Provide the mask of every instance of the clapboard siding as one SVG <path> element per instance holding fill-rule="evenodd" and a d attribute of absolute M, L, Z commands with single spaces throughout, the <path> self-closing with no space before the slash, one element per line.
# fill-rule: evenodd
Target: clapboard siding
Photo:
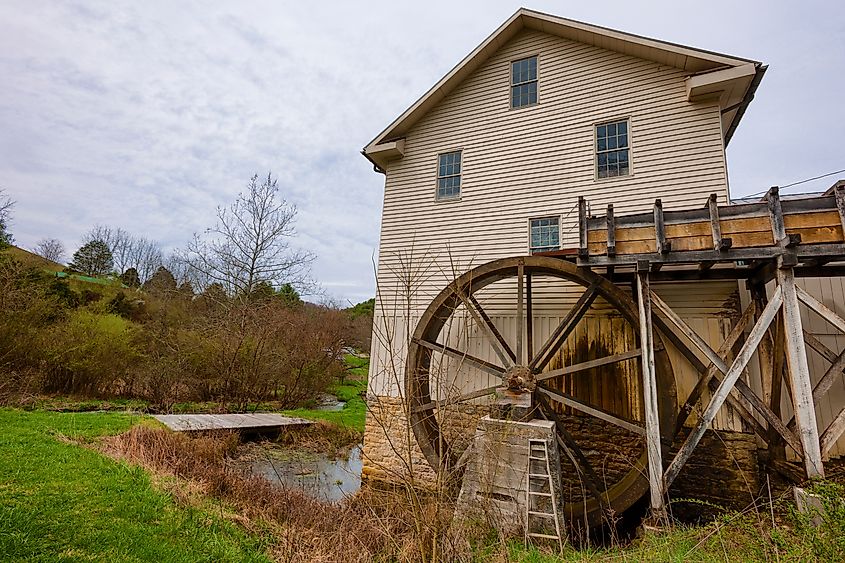
<path fill-rule="evenodd" d="M 618 215 L 649 210 L 655 198 L 662 198 L 666 209 L 703 205 L 710 193 L 717 193 L 720 201 L 727 202 L 727 181 L 720 111 L 716 102 L 693 104 L 686 100 L 684 71 L 531 30 L 519 32 L 411 128 L 405 136 L 404 156 L 387 163 L 379 256 L 377 308 L 370 391 L 379 394 L 398 394 L 404 370 L 404 340 L 427 305 L 453 277 L 490 260 L 528 253 L 528 218 L 559 214 L 564 247 L 577 244 L 577 196 L 586 196 L 597 214 L 612 202 Z M 719 345 L 735 314 L 736 283 L 660 290 L 715 347 Z M 632 176 L 606 180 L 595 180 L 594 124 L 618 118 L 630 118 Z M 583 289 L 563 288 L 550 282 L 535 284 L 535 347 L 556 325 Z M 538 55 L 540 104 L 512 111 L 509 106 L 510 60 Z M 462 149 L 462 181 L 460 201 L 435 201 L 437 154 Z M 498 287 L 481 296 L 503 333 L 513 332 L 515 324 L 507 287 Z M 638 392 L 630 382 L 628 400 L 606 390 L 594 390 L 624 412 L 638 417 Z M 478 388 L 490 383 L 486 375 L 451 372 L 443 382 L 446 387 Z M 602 334 L 617 332 L 620 320 L 601 317 L 603 308 L 598 304 L 589 324 Z M 482 358 L 490 355 L 469 324 L 449 338 L 464 338 Z M 671 357 L 679 373 L 679 395 L 691 387 L 696 379 L 682 359 Z M 737 428 L 738 422 L 727 410 L 716 423 L 721 428 Z M 560 361 L 573 349 L 568 342 Z M 620 343 L 629 344 L 627 335 Z"/>

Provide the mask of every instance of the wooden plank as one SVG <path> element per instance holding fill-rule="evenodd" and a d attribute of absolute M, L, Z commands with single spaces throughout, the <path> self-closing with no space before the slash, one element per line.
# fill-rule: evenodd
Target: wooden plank
<path fill-rule="evenodd" d="M 585 413 L 640 435 L 645 435 L 645 429 L 631 422 L 618 417 L 597 407 L 589 405 L 584 402 L 561 391 L 555 391 L 543 385 L 540 385 L 536 388 L 551 399 L 574 409 Z"/>
<path fill-rule="evenodd" d="M 665 516 L 664 496 L 667 487 L 664 483 L 659 416 L 657 400 L 658 391 L 656 378 L 651 307 L 651 292 L 649 284 L 647 263 L 644 268 L 639 264 L 637 275 L 638 279 L 637 288 L 642 365 L 643 393 L 650 493 L 650 506 L 654 517 L 661 521 Z"/>
<path fill-rule="evenodd" d="M 671 485 L 714 419 L 717 413 L 727 398 L 731 389 L 737 381 L 753 355 L 760 341 L 766 333 L 771 322 L 777 313 L 783 301 L 780 289 L 778 289 L 762 313 L 719 386 L 691 432 L 672 461 L 664 476 L 664 481 L 667 488 Z"/>
<path fill-rule="evenodd" d="M 804 465 L 808 478 L 824 478 L 824 472 L 817 424 L 812 394 L 812 388 L 800 315 L 798 294 L 794 281 L 792 270 L 779 268 L 777 272 L 778 288 L 782 290 L 784 329 L 784 337 L 792 398 L 798 432 L 804 451 Z"/>
<path fill-rule="evenodd" d="M 172 430 L 180 432 L 223 430 L 253 431 L 260 430 L 276 430 L 286 427 L 305 426 L 313 424 L 313 421 L 271 413 L 246 413 L 242 414 L 220 414 L 216 415 L 204 414 L 189 414 L 153 415 L 154 418 Z"/>
<path fill-rule="evenodd" d="M 773 237 L 773 242 L 777 244 L 786 237 L 786 233 L 781 204 L 779 197 L 779 188 L 775 186 L 769 189 L 765 197 L 769 213 L 769 217 L 771 224 L 771 230 Z"/>

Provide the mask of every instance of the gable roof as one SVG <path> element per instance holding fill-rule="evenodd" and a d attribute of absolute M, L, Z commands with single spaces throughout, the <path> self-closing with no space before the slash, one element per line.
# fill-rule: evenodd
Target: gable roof
<path fill-rule="evenodd" d="M 536 30 L 590 45 L 652 61 L 687 71 L 698 80 L 693 84 L 687 83 L 688 97 L 692 100 L 721 93 L 723 127 L 726 146 L 766 70 L 761 62 L 684 46 L 521 8 L 516 12 L 366 146 L 361 152 L 379 168 L 386 159 L 402 155 L 404 149 L 401 139 L 420 119 L 520 31 L 524 29 Z"/>

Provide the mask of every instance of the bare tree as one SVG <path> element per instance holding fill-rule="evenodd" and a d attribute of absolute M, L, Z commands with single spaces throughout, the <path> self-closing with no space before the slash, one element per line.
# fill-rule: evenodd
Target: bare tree
<path fill-rule="evenodd" d="M 32 250 L 36 254 L 52 262 L 62 263 L 67 250 L 61 240 L 54 238 L 42 238 Z"/>
<path fill-rule="evenodd" d="M 251 179 L 245 193 L 241 193 L 230 207 L 218 207 L 217 224 L 202 235 L 196 234 L 183 253 L 183 259 L 194 273 L 192 277 L 210 283 L 221 283 L 231 295 L 249 295 L 259 283 L 266 282 L 276 286 L 288 283 L 300 289 L 309 284 L 309 268 L 314 256 L 309 252 L 292 248 L 289 241 L 295 236 L 296 207 L 278 196 L 277 180 L 269 174 L 263 181 L 255 174 Z"/>
<path fill-rule="evenodd" d="M 106 243 L 112 253 L 114 264 L 114 269 L 121 274 L 132 267 L 136 270 L 142 283 L 148 280 L 164 263 L 164 256 L 160 246 L 157 242 L 143 237 L 136 236 L 121 228 L 104 225 L 95 225 L 83 238 L 83 242 L 90 242 L 94 240 L 100 240 Z"/>
<path fill-rule="evenodd" d="M 14 239 L 7 229 L 11 218 L 11 211 L 16 202 L 6 195 L 4 190 L 0 188 L 0 249 L 12 244 Z"/>

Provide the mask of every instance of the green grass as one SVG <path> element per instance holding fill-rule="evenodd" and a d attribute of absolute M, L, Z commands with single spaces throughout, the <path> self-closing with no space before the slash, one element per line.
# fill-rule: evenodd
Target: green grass
<path fill-rule="evenodd" d="M 170 496 L 153 488 L 148 474 L 142 469 L 113 461 L 90 449 L 69 442 L 62 437 L 85 440 L 124 431 L 142 417 L 116 413 L 53 413 L 0 409 L 0 560 L 52 561 L 267 561 L 260 538 L 250 537 L 234 525 L 207 511 L 176 505 Z"/>
<path fill-rule="evenodd" d="M 361 395 L 366 395 L 369 358 L 360 358 L 351 354 L 344 357 L 344 361 L 347 366 L 349 373 L 344 383 L 334 385 L 330 390 L 341 401 L 345 402 L 344 408 L 339 411 L 326 411 L 302 408 L 284 411 L 284 414 L 313 420 L 323 420 L 352 428 L 362 433 L 364 432 L 366 416 L 366 404 Z"/>

